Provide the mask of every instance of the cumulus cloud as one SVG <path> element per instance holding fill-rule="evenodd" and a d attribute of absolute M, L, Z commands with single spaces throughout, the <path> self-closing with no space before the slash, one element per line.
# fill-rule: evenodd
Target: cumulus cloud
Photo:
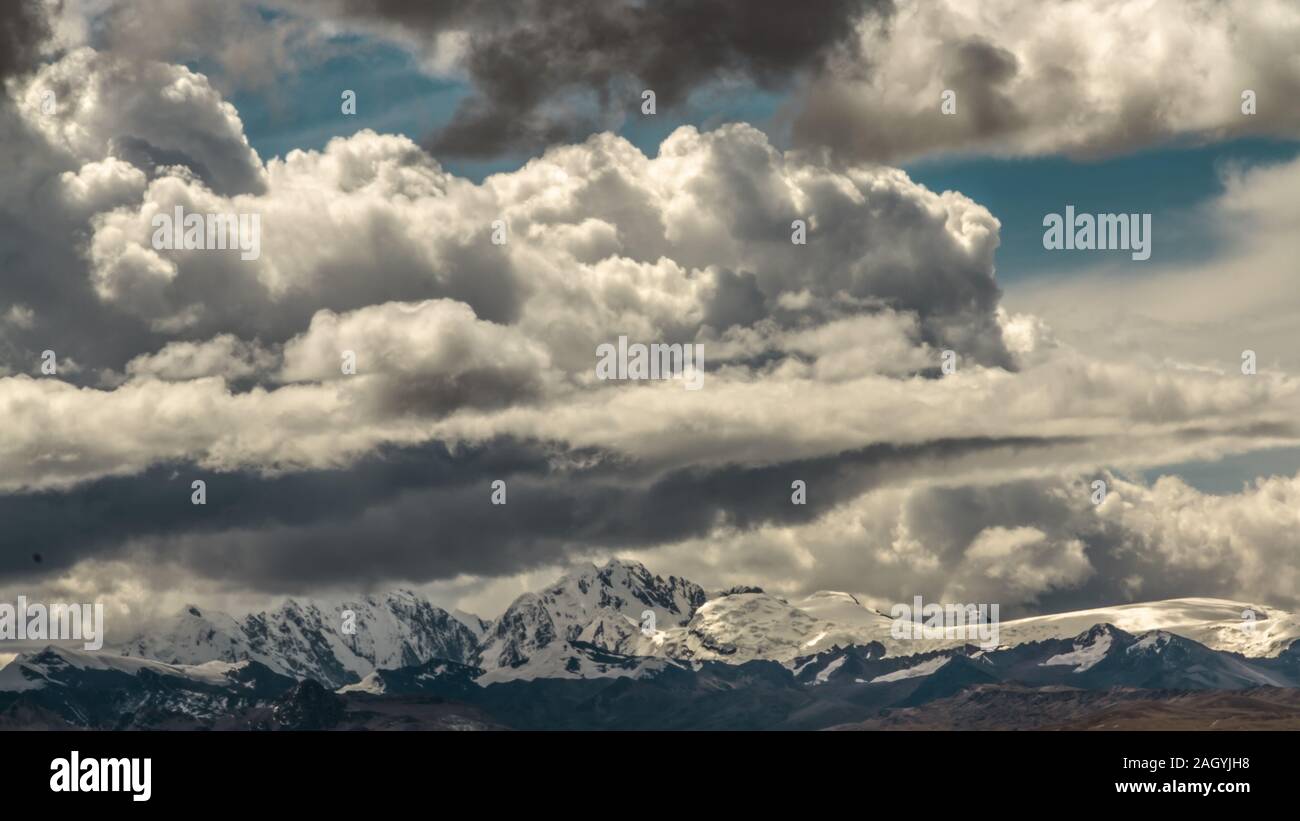
<path fill-rule="evenodd" d="M 1300 476 L 1262 476 L 1238 494 L 1214 495 L 1199 492 L 1177 477 L 1165 475 L 1150 486 L 1123 480 L 1114 481 L 1112 492 L 1097 514 L 1122 534 L 1123 549 L 1128 552 L 1155 558 L 1156 562 L 1200 579 L 1216 579 L 1213 588 L 1227 598 L 1257 597 L 1295 607 L 1300 601 L 1300 563 L 1297 559 L 1297 527 L 1300 523 Z M 1159 585 L 1159 581 L 1143 573 L 1143 583 Z"/>
<path fill-rule="evenodd" d="M 114 231 L 114 209 L 139 203 L 152 178 L 165 168 L 220 191 L 258 190 L 263 166 L 246 141 L 237 113 L 197 75 L 180 66 L 152 64 L 78 49 L 20 79 L 12 79 L 0 99 L 0 132 L 7 149 L 0 158 L 0 176 L 6 195 L 0 206 L 0 255 L 6 260 L 6 275 L 0 283 L 0 306 L 23 305 L 39 319 L 31 327 L 5 330 L 5 365 L 15 372 L 31 372 L 41 351 L 49 349 L 85 364 L 84 378 L 91 380 L 104 369 L 120 370 L 131 357 L 157 349 L 161 341 L 135 311 L 105 310 L 100 291 L 116 285 L 112 256 L 103 260 L 99 276 L 87 276 L 86 256 L 97 246 L 111 255 L 113 247 L 95 234 Z M 165 262 L 136 250 L 134 265 L 123 268 L 150 284 L 168 272 Z"/>
<path fill-rule="evenodd" d="M 237 111 L 210 85 L 206 77 L 181 67 L 82 47 L 43 67 L 14 95 L 27 124 L 43 136 L 50 152 L 81 163 L 104 160 L 115 155 L 150 173 L 171 165 L 184 165 L 211 189 L 223 194 L 255 192 L 263 188 L 261 162 L 246 140 Z M 53 92 L 56 103 L 50 112 L 42 106 L 44 93 Z"/>
<path fill-rule="evenodd" d="M 479 320 L 465 303 L 448 300 L 432 300 L 416 304 L 392 303 L 364 308 L 341 316 L 325 310 L 314 316 L 307 331 L 286 344 L 280 379 L 287 381 L 320 381 L 349 378 L 360 372 L 359 380 L 377 378 L 382 383 L 366 390 L 391 412 L 445 412 L 462 406 L 495 407 L 539 397 L 548 378 L 549 356 L 544 347 L 513 328 Z"/>
<path fill-rule="evenodd" d="M 961 565 L 954 570 L 943 600 L 989 602 L 1003 598 L 1015 603 L 1032 600 L 1055 588 L 1074 587 L 1094 571 L 1086 557 L 1083 543 L 1076 538 L 1054 544 L 1046 534 L 1032 526 L 1014 528 L 994 527 L 981 531 L 964 553 Z"/>
<path fill-rule="evenodd" d="M 16 129 L 29 143 L 36 170 L 13 169 L 35 196 L 36 212 L 14 218 L 46 227 L 47 243 L 27 241 L 11 291 L 44 316 L 35 281 L 53 262 L 63 276 L 84 266 L 66 258 L 70 250 L 89 263 L 90 273 L 66 284 L 84 304 L 66 324 L 109 323 L 96 341 L 71 328 L 71 354 L 97 368 L 122 369 L 128 359 L 155 350 L 159 334 L 199 341 L 225 332 L 278 345 L 300 331 L 319 310 L 347 311 L 385 302 L 444 298 L 464 302 L 483 321 L 516 325 L 547 344 L 558 364 L 568 370 L 586 367 L 595 345 L 623 333 L 683 342 L 772 319 L 785 327 L 818 316 L 894 311 L 916 316 L 916 335 L 926 344 L 960 348 L 981 363 L 1010 365 L 996 318 L 998 291 L 991 264 L 999 226 L 986 210 L 957 193 L 932 194 L 897 170 L 869 167 L 835 171 L 799 155 L 780 152 L 757 130 L 739 124 L 708 132 L 680 128 L 652 158 L 611 134 L 554 150 L 519 170 L 474 184 L 451 175 L 406 138 L 363 132 L 316 152 L 295 152 L 262 165 L 246 144 L 237 115 L 202 78 L 181 67 L 112 58 L 81 48 L 46 67 L 20 90 Z M 155 218 L 178 209 L 197 214 L 257 215 L 261 228 L 261 256 L 154 248 Z M 64 87 L 58 112 L 46 115 L 39 106 L 41 88 Z M 803 219 L 813 240 L 804 246 L 790 243 L 791 223 Z M 148 93 L 176 103 L 148 113 Z M 144 91 L 109 110 L 125 86 Z M 504 223 L 509 242 L 492 243 L 495 221 Z"/>

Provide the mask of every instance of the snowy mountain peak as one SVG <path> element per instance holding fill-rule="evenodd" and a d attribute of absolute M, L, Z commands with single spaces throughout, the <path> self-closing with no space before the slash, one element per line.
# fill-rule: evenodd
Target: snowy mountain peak
<path fill-rule="evenodd" d="M 704 604 L 707 596 L 699 585 L 671 576 L 666 579 L 652 573 L 639 562 L 614 559 L 599 567 L 593 564 L 572 569 L 540 593 L 522 595 L 500 616 L 481 649 L 481 665 L 497 678 L 505 676 L 532 677 L 542 670 L 563 677 L 573 677 L 583 666 L 584 654 L 575 652 L 572 642 L 580 642 L 596 650 L 623 655 L 652 655 L 640 649 L 647 639 L 641 632 L 644 611 L 652 611 L 657 631 L 685 624 L 698 607 Z"/>
<path fill-rule="evenodd" d="M 277 672 L 299 678 L 313 678 L 333 687 L 355 682 L 374 669 L 413 666 L 433 658 L 472 663 L 480 636 L 456 618 L 406 589 L 383 594 L 363 596 L 353 602 L 327 603 L 289 598 L 274 611 L 256 613 L 239 620 L 218 611 L 203 611 L 193 605 L 185 608 L 166 626 L 135 637 L 122 648 L 123 655 L 155 659 L 170 663 L 192 665 L 210 661 L 256 660 Z"/>
<path fill-rule="evenodd" d="M 1098 641 L 1112 640 L 1120 636 L 1128 638 L 1129 634 L 1125 633 L 1109 623 L 1099 623 L 1074 637 L 1073 642 L 1076 647 L 1094 646 Z"/>
<path fill-rule="evenodd" d="M 674 576 L 662 578 L 654 574 L 639 562 L 621 559 L 612 559 L 603 566 L 588 564 L 572 569 L 540 594 L 551 604 L 571 603 L 590 608 L 609 608 L 620 611 L 629 611 L 638 605 L 680 616 L 689 614 L 707 599 L 703 589 L 697 585 Z"/>

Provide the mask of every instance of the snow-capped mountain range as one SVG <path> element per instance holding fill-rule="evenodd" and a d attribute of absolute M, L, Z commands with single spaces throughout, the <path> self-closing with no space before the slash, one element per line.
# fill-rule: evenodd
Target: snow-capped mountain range
<path fill-rule="evenodd" d="M 908 655 L 958 647 L 968 642 L 963 639 L 901 639 L 891 636 L 892 619 L 846 593 L 822 591 L 792 602 L 763 593 L 746 593 L 713 598 L 699 608 L 687 624 L 654 637 L 652 645 L 640 647 L 648 655 L 665 655 L 673 658 L 742 661 L 756 659 L 789 660 L 834 647 L 879 642 L 890 655 Z M 1013 646 L 1029 642 L 1071 637 L 1098 624 L 1111 624 L 1134 635 L 1160 629 L 1189 638 L 1214 649 L 1258 657 L 1277 656 L 1300 637 L 1300 617 L 1292 613 L 1255 604 L 1208 598 L 1183 598 L 1053 614 L 1000 622 L 998 643 Z"/>
<path fill-rule="evenodd" d="M 1243 693 L 1235 702 L 1220 701 L 1214 719 L 1285 729 L 1292 718 L 1287 694 L 1300 689 L 1300 642 L 1276 657 L 1252 658 L 1208 647 L 1160 629 L 1136 636 L 1104 623 L 1071 638 L 1048 639 L 985 651 L 970 645 L 914 655 L 888 655 L 880 643 L 839 647 L 790 661 L 754 660 L 741 663 L 647 659 L 609 653 L 577 640 L 572 645 L 605 664 L 625 666 L 633 675 L 503 680 L 484 684 L 482 669 L 442 660 L 368 674 L 361 682 L 331 692 L 312 679 L 296 680 L 253 661 L 176 665 L 115 655 L 50 648 L 21 658 L 0 671 L 0 729 L 494 729 L 817 729 L 841 726 L 868 726 L 895 712 L 922 709 L 918 716 L 940 726 L 1029 727 L 1048 722 L 1095 722 L 1094 699 L 1059 699 L 1061 693 L 1103 693 L 1107 704 L 1140 699 L 1149 722 L 1169 715 L 1160 705 L 1206 691 Z M 1213 728 L 1193 715 L 1184 718 L 1190 728 Z M 1005 705 L 995 712 L 983 708 L 989 701 Z"/>
<path fill-rule="evenodd" d="M 132 638 L 121 649 L 122 655 L 157 660 L 176 665 L 197 665 L 212 661 L 257 661 L 274 671 L 297 679 L 312 678 L 332 688 L 356 682 L 374 670 L 408 667 L 436 658 L 459 662 L 473 660 L 486 627 L 481 620 L 467 614 L 457 617 L 409 591 L 400 590 L 379 596 L 367 596 L 348 602 L 328 603 L 290 600 L 273 612 L 260 612 L 238 619 L 218 611 L 186 607 L 167 626 Z"/>
<path fill-rule="evenodd" d="M 50 646 L 38 652 L 19 656 L 0 672 L 0 729 L 65 729 L 72 727 L 117 729 L 187 727 L 198 721 L 212 721 L 249 707 L 279 698 L 298 683 L 292 678 L 278 674 L 256 661 L 210 661 L 196 665 L 177 665 L 101 652 L 87 652 Z"/>
<path fill-rule="evenodd" d="M 640 677 L 708 662 L 774 661 L 797 673 L 832 674 L 814 660 L 839 658 L 846 670 L 856 666 L 844 652 L 850 647 L 860 660 L 919 658 L 917 665 L 932 663 L 925 655 L 962 648 L 964 640 L 901 640 L 891 636 L 891 619 L 847 593 L 822 591 L 792 602 L 748 586 L 711 594 L 695 583 L 673 576 L 659 577 L 637 562 L 614 560 L 602 566 L 578 567 L 542 591 L 522 595 L 495 621 L 440 608 L 414 593 L 404 590 L 342 602 L 289 600 L 279 609 L 238 618 L 216 611 L 187 606 L 167 625 L 131 639 L 118 649 L 121 655 L 187 669 L 211 663 L 254 662 L 290 679 L 314 679 L 330 689 L 382 693 L 400 679 L 378 674 L 444 662 L 482 686 L 517 680 Z M 1101 624 L 1141 638 L 1155 631 L 1191 640 L 1212 650 L 1262 658 L 1280 656 L 1300 635 L 1300 619 L 1293 613 L 1246 603 L 1212 599 L 1178 599 L 1018 619 L 1000 624 L 999 643 L 1006 648 L 1057 640 L 1072 640 Z M 1094 651 L 1082 648 L 1059 653 L 1063 664 Z M 653 631 L 643 630 L 646 611 L 653 613 Z M 347 610 L 353 614 L 355 631 L 344 626 Z M 426 675 L 443 674 L 448 667 L 425 670 Z M 1255 614 L 1253 624 L 1242 619 L 1245 611 Z"/>

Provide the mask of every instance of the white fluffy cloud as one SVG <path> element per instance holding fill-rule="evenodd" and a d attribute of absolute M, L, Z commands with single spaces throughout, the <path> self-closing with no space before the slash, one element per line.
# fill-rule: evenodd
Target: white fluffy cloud
<path fill-rule="evenodd" d="M 201 176 L 212 189 L 228 194 L 260 190 L 263 184 L 261 162 L 246 140 L 236 109 L 222 98 L 205 77 L 182 67 L 82 48 L 43 66 L 15 96 L 25 121 L 45 139 L 52 149 L 83 163 L 105 161 L 110 157 L 127 159 L 148 169 L 182 163 Z M 46 94 L 53 92 L 53 106 L 46 105 Z"/>
<path fill-rule="evenodd" d="M 668 138 L 653 159 L 611 134 L 552 151 L 515 172 L 491 176 L 479 186 L 451 176 L 407 139 L 365 132 L 331 142 L 324 152 L 296 152 L 267 164 L 265 196 L 218 197 L 196 178 L 167 174 L 152 181 L 137 208 L 121 208 L 96 218 L 90 248 L 95 287 L 102 299 L 156 324 L 193 311 L 195 332 L 235 328 L 283 339 L 319 308 L 353 309 L 389 300 L 436 296 L 466 302 L 481 320 L 512 324 L 547 344 L 567 369 L 585 368 L 595 345 L 619 335 L 687 340 L 750 324 L 772 313 L 790 293 L 804 298 L 802 313 L 887 308 L 916 314 L 923 337 L 957 346 L 984 362 L 1005 361 L 995 315 L 997 292 L 991 271 L 998 223 L 982 208 L 956 193 L 930 193 L 896 170 L 865 168 L 838 172 L 774 150 L 761 133 L 744 125 L 703 134 L 685 127 Z M 258 214 L 262 231 L 260 259 L 247 261 L 232 253 L 155 251 L 152 219 L 179 206 L 188 212 Z M 813 239 L 805 246 L 791 243 L 791 223 L 803 219 Z M 504 224 L 505 244 L 491 242 L 496 221 Z"/>
<path fill-rule="evenodd" d="M 1043 531 L 1031 526 L 1023 526 L 1015 528 L 991 527 L 980 532 L 965 551 L 961 565 L 953 570 L 954 581 L 948 586 L 943 597 L 944 601 L 989 602 L 1004 599 L 1015 604 L 1031 601 L 1053 589 L 1075 587 L 1094 572 L 1081 541 L 1075 538 L 1053 543 Z"/>
<path fill-rule="evenodd" d="M 177 382 L 215 376 L 231 381 L 255 376 L 271 369 L 278 362 L 274 355 L 255 344 L 245 342 L 229 334 L 222 334 L 204 342 L 197 343 L 181 341 L 169 343 L 156 353 L 138 356 L 127 363 L 126 370 L 131 377 L 153 376 L 163 380 Z"/>

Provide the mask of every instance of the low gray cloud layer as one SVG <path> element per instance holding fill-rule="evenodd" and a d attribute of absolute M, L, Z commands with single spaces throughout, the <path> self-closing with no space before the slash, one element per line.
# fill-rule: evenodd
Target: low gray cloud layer
<path fill-rule="evenodd" d="M 174 562 L 186 570 L 239 588 L 275 592 L 346 583 L 425 582 L 464 573 L 493 576 L 558 564 L 594 549 L 647 547 L 707 536 L 720 525 L 745 530 L 766 526 L 807 524 L 877 486 L 942 472 L 951 460 L 1003 451 L 1030 451 L 1060 443 L 1031 440 L 936 441 L 910 446 L 882 444 L 817 458 L 763 466 L 729 465 L 656 471 L 616 453 L 567 451 L 561 444 L 498 439 L 452 452 L 440 443 L 408 448 L 382 448 L 343 470 L 312 470 L 277 476 L 207 471 L 193 464 L 160 464 L 132 477 L 98 479 L 69 491 L 0 495 L 0 513 L 9 524 L 0 537 L 0 576 L 32 576 L 71 570 L 81 560 L 120 558 L 125 550 L 155 553 L 150 562 Z M 813 489 L 807 505 L 790 505 L 792 476 Z M 191 481 L 206 482 L 207 504 L 190 505 Z M 491 505 L 491 484 L 506 481 L 507 504 Z"/>

